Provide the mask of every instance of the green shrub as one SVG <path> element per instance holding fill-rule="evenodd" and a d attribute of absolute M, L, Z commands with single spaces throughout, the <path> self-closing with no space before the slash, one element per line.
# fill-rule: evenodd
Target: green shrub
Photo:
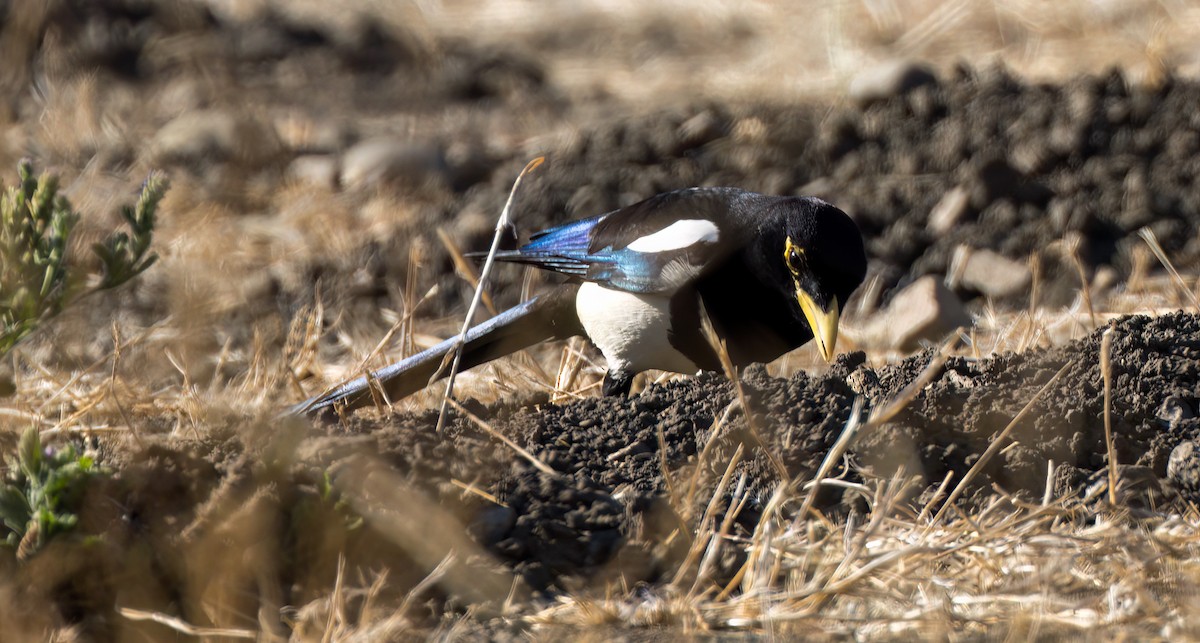
<path fill-rule="evenodd" d="M 57 177 L 46 174 L 35 177 L 31 163 L 23 160 L 18 166 L 19 184 L 6 190 L 0 202 L 0 356 L 6 354 L 19 341 L 70 303 L 93 292 L 121 285 L 149 268 L 158 257 L 148 251 L 152 240 L 157 208 L 168 187 L 166 177 L 153 172 L 143 185 L 137 204 L 122 206 L 121 213 L 130 231 L 116 231 L 92 248 L 104 267 L 97 286 L 81 291 L 71 286 L 83 282 L 84 275 L 73 273 L 69 264 L 68 249 L 71 232 L 79 217 L 66 198 L 58 193 Z"/>
<path fill-rule="evenodd" d="M 72 529 L 77 523 L 78 505 L 87 480 L 100 472 L 91 456 L 78 454 L 72 445 L 56 450 L 43 450 L 38 430 L 32 426 L 21 437 L 16 457 L 7 457 L 8 471 L 0 485 L 0 532 L 6 545 L 18 548 L 18 556 L 24 558 L 57 535 Z"/>

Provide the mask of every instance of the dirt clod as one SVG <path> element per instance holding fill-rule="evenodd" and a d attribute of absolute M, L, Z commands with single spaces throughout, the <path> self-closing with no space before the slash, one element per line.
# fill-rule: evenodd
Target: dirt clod
<path fill-rule="evenodd" d="M 938 342 L 955 329 L 969 327 L 972 323 L 969 314 L 957 295 L 940 280 L 930 275 L 919 279 L 898 292 L 885 309 L 876 313 L 866 324 L 862 332 L 863 344 L 884 349 L 907 351 L 918 349 L 922 342 Z"/>

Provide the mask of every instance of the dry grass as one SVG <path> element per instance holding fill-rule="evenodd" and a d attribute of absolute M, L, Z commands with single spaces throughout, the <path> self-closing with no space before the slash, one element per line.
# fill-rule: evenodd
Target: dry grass
<path fill-rule="evenodd" d="M 1119 514 L 1096 516 L 1076 498 L 1055 499 L 1043 505 L 1014 507 L 1002 498 L 980 511 L 936 521 L 920 518 L 904 505 L 905 480 L 870 483 L 871 512 L 863 525 L 860 518 L 830 525 L 767 513 L 752 540 L 730 539 L 711 527 L 697 535 L 703 539 L 724 539 L 726 547 L 748 549 L 749 561 L 735 591 L 705 582 L 682 591 L 671 585 L 633 597 L 567 596 L 530 617 L 532 624 L 675 626 L 689 632 L 736 629 L 786 637 L 824 635 L 872 640 L 903 640 L 985 635 L 989 638 L 1071 638 L 1098 633 L 1134 637 L 1196 636 L 1195 593 L 1200 577 L 1193 561 L 1200 545 L 1197 513 L 1131 522 Z M 796 499 L 783 492 L 770 506 L 777 509 Z"/>

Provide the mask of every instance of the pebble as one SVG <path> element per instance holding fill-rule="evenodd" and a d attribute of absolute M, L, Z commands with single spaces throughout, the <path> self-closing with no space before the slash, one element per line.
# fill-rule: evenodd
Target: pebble
<path fill-rule="evenodd" d="M 994 298 L 1000 298 L 1018 294 L 1029 287 L 1032 277 L 1031 269 L 1024 263 L 1012 260 L 988 249 L 974 249 L 963 244 L 956 248 L 953 256 L 947 285 L 951 288 L 961 287 Z"/>
<path fill-rule="evenodd" d="M 968 191 L 963 186 L 957 186 L 944 194 L 931 211 L 927 224 L 927 228 L 932 235 L 943 235 L 951 231 L 955 225 L 967 211 L 970 200 Z"/>
<path fill-rule="evenodd" d="M 972 326 L 972 320 L 962 302 L 942 281 L 932 276 L 925 276 L 915 281 L 896 294 L 885 308 L 872 316 L 864 328 L 861 341 L 870 346 L 906 352 L 920 349 L 922 341 L 939 342 L 949 333 L 957 328 Z"/>
<path fill-rule="evenodd" d="M 865 105 L 892 97 L 904 94 L 921 86 L 938 84 L 937 78 L 930 66 L 914 61 L 901 59 L 886 61 L 868 68 L 861 72 L 851 80 L 848 90 L 849 97 L 860 105 Z"/>
<path fill-rule="evenodd" d="M 340 170 L 338 160 L 334 155 L 313 154 L 299 156 L 290 163 L 287 170 L 287 177 L 306 183 L 335 190 L 338 185 L 339 174 Z"/>
<path fill-rule="evenodd" d="M 1200 493 L 1200 453 L 1194 441 L 1184 441 L 1175 447 L 1170 455 L 1167 467 L 1167 479 L 1190 499 L 1195 500 Z"/>
<path fill-rule="evenodd" d="M 343 187 L 359 189 L 390 183 L 399 183 L 409 185 L 422 185 L 433 182 L 440 183 L 445 181 L 446 163 L 440 151 L 433 146 L 403 141 L 391 138 L 373 138 L 358 143 L 344 153 L 341 165 L 340 183 Z"/>
<path fill-rule="evenodd" d="M 186 113 L 170 121 L 159 130 L 151 144 L 155 161 L 162 163 L 189 165 L 198 168 L 213 162 L 230 162 L 249 167 L 261 167 L 278 158 L 284 149 L 273 128 L 250 116 L 243 116 L 220 110 L 201 110 Z"/>

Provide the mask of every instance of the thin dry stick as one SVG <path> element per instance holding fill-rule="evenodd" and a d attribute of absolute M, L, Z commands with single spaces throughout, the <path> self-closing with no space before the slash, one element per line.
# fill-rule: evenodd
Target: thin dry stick
<path fill-rule="evenodd" d="M 413 301 L 416 292 L 418 276 L 422 265 L 423 244 L 418 242 L 411 245 L 408 260 L 408 267 L 404 291 L 401 298 L 405 309 L 405 317 L 408 322 L 404 326 L 404 332 L 401 338 L 401 345 L 406 354 L 413 354 L 413 324 L 411 323 L 412 315 L 419 304 Z"/>
<path fill-rule="evenodd" d="M 667 494 L 667 498 L 672 502 L 679 502 L 681 499 L 673 483 L 668 461 L 668 449 L 662 424 L 661 422 L 656 425 L 656 432 L 659 451 L 660 466 Z"/>
<path fill-rule="evenodd" d="M 1116 490 L 1117 486 L 1117 461 L 1111 425 L 1111 390 L 1112 378 L 1111 357 L 1112 339 L 1114 332 L 1114 328 L 1111 324 L 1102 334 L 1100 353 L 1100 364 L 1102 376 L 1104 383 L 1104 418 L 1105 438 L 1108 461 L 1108 476 L 1109 480 L 1108 491 L 1109 501 L 1113 508 L 1117 506 Z"/>
<path fill-rule="evenodd" d="M 123 607 L 119 607 L 118 612 L 125 618 L 136 621 L 152 621 L 163 625 L 183 634 L 198 637 L 223 637 L 249 639 L 253 640 L 258 638 L 258 634 L 254 631 L 241 629 L 200 627 L 189 624 L 176 617 L 158 612 L 152 612 Z"/>
<path fill-rule="evenodd" d="M 1196 311 L 1200 313 L 1200 302 L 1193 291 L 1187 285 L 1165 253 L 1152 230 L 1147 227 L 1142 227 L 1138 233 L 1150 248 L 1153 253 L 1168 271 L 1177 287 L 1188 299 Z"/>
<path fill-rule="evenodd" d="M 541 461 L 535 456 L 492 427 L 488 423 L 472 413 L 456 401 L 447 398 L 450 405 L 454 406 L 457 410 L 465 415 L 478 426 L 513 450 L 540 471 L 554 477 L 560 477 L 559 473 Z"/>
<path fill-rule="evenodd" d="M 484 287 L 491 272 L 504 230 L 509 221 L 509 215 L 515 194 L 523 178 L 544 162 L 544 157 L 537 157 L 529 162 L 515 180 L 496 226 L 492 244 L 481 272 L 480 279 L 453 351 L 454 356 L 436 426 L 436 431 L 440 433 L 443 429 L 447 410 L 453 394 L 453 389 L 462 354 L 462 348 L 478 307 L 481 301 Z"/>
<path fill-rule="evenodd" d="M 423 594 L 439 582 L 458 561 L 454 551 L 450 551 L 433 570 L 407 593 L 396 613 L 401 614 L 407 614 L 414 600 Z"/>
<path fill-rule="evenodd" d="M 559 367 L 556 373 L 554 391 L 551 397 L 551 402 L 555 403 L 572 397 L 572 389 L 582 369 L 584 362 L 576 347 L 581 340 L 577 337 L 573 337 L 563 349 Z"/>
<path fill-rule="evenodd" d="M 814 480 L 823 480 L 849 447 L 862 423 L 861 418 L 864 403 L 862 397 L 856 397 L 853 403 L 850 417 L 839 437 L 826 455 L 814 476 Z M 821 485 L 815 483 L 808 493 L 798 514 L 801 518 L 806 517 L 814 504 Z"/>
<path fill-rule="evenodd" d="M 1097 320 L 1090 292 L 1090 287 L 1085 268 L 1078 252 L 1079 246 L 1081 242 L 1080 237 L 1077 233 L 1071 233 L 1065 241 L 1064 246 L 1068 256 L 1076 269 L 1081 285 L 1081 295 L 1084 303 L 1088 311 L 1092 329 L 1097 328 Z"/>
<path fill-rule="evenodd" d="M 703 588 L 705 581 L 709 580 L 710 573 L 721 550 L 721 544 L 729 540 L 734 520 L 741 514 L 750 496 L 746 492 L 747 474 L 743 472 L 731 496 L 731 503 L 722 520 L 720 527 L 710 538 L 703 556 L 700 561 L 697 573 L 691 588 L 688 592 L 688 597 L 695 597 Z"/>
<path fill-rule="evenodd" d="M 325 630 L 322 637 L 322 643 L 330 643 L 334 639 L 335 633 L 345 621 L 344 608 L 345 603 L 344 596 L 344 578 L 346 562 L 344 551 L 339 553 L 333 592 L 330 598 L 330 609 L 327 617 Z"/>
<path fill-rule="evenodd" d="M 1037 334 L 1037 312 L 1040 293 L 1040 287 L 1042 266 L 1040 253 L 1034 252 L 1030 254 L 1028 262 L 1031 276 L 1030 292 L 1027 315 L 1028 323 L 1025 335 L 1020 345 L 1022 350 L 1030 346 Z"/>
<path fill-rule="evenodd" d="M 912 401 L 941 371 L 941 367 L 950 356 L 951 352 L 959 341 L 960 331 L 956 329 L 941 345 L 938 351 L 918 377 L 903 389 L 884 406 L 875 408 L 870 414 L 868 425 L 878 425 L 888 422 Z"/>
<path fill-rule="evenodd" d="M 1054 486 L 1054 480 L 1055 464 L 1053 459 L 1049 459 L 1047 462 L 1047 471 L 1042 506 L 1045 507 L 1049 506 L 1053 498 Z M 1106 413 L 1106 421 L 1107 419 L 1107 411 Z"/>
<path fill-rule="evenodd" d="M 965 491 L 967 486 L 982 470 L 1001 448 L 1004 444 L 1006 438 L 1019 423 L 1033 408 L 1035 404 L 1067 371 L 1071 365 L 1069 361 L 1059 369 L 1054 376 L 1041 387 L 1022 409 L 996 437 L 946 499 L 931 523 L 930 527 L 940 522 L 946 512 Z"/>
<path fill-rule="evenodd" d="M 1029 265 L 1031 277 L 1031 284 L 1029 302 L 1029 315 L 1032 320 L 1036 312 L 1039 300 L 1040 292 L 1041 273 L 1042 269 L 1041 256 L 1038 252 L 1033 252 L 1029 257 Z"/>
<path fill-rule="evenodd" d="M 433 297 L 439 291 L 436 283 L 417 301 L 411 305 L 409 310 L 398 320 L 394 323 L 369 353 L 362 359 L 354 370 L 361 371 L 367 368 L 369 363 L 382 352 L 383 348 L 389 344 L 396 333 L 403 327 L 410 322 L 416 309 Z M 337 387 L 330 387 L 330 391 Z"/>
<path fill-rule="evenodd" d="M 728 464 L 725 471 L 714 492 L 701 519 L 701 530 L 711 530 L 710 524 L 722 504 L 725 489 L 727 488 L 737 466 L 741 461 L 745 451 L 745 444 L 739 444 Z M 684 560 L 678 568 L 672 581 L 672 585 L 678 587 L 686 574 L 698 560 L 704 548 L 702 544 L 708 542 L 698 534 Z"/>
<path fill-rule="evenodd" d="M 127 413 L 117 393 L 117 377 L 121 355 L 121 345 L 119 329 L 115 321 L 112 326 L 112 332 L 114 340 L 113 349 L 113 360 L 108 383 L 108 391 L 114 404 L 138 446 L 144 449 L 145 445 L 135 425 Z"/>
<path fill-rule="evenodd" d="M 478 289 L 480 285 L 479 275 L 471 264 L 464 256 L 458 247 L 443 228 L 439 227 L 436 232 L 443 245 L 450 254 L 455 268 L 473 289 Z M 482 302 L 492 315 L 497 315 L 498 311 L 489 293 L 483 291 Z"/>
<path fill-rule="evenodd" d="M 698 489 L 701 476 L 710 451 L 720 434 L 722 429 L 728 421 L 736 407 L 736 399 L 726 406 L 720 417 L 716 421 L 710 430 L 709 436 L 697 457 L 686 495 L 684 499 L 683 514 L 685 519 L 690 518 L 692 504 Z"/>
<path fill-rule="evenodd" d="M 507 504 L 499 500 L 496 496 L 477 487 L 472 483 L 462 481 L 455 478 L 451 478 L 449 483 L 463 490 L 464 497 L 468 494 L 476 496 L 496 505 L 503 507 L 508 507 Z"/>
<path fill-rule="evenodd" d="M 699 304 L 702 333 L 719 358 L 727 377 L 733 384 L 738 402 L 742 409 L 746 419 L 748 433 L 752 436 L 757 446 L 765 455 L 776 471 L 782 481 L 788 481 L 791 477 L 786 467 L 775 451 L 766 444 L 757 428 L 753 413 L 750 407 L 735 366 L 733 364 L 724 339 L 719 336 L 709 317 L 702 301 L 698 300 Z"/>
<path fill-rule="evenodd" d="M 934 505 L 939 499 L 943 497 L 954 475 L 954 471 L 950 470 L 946 475 L 941 482 L 935 492 L 921 510 L 914 522 L 918 524 L 922 523 L 931 512 Z"/>

